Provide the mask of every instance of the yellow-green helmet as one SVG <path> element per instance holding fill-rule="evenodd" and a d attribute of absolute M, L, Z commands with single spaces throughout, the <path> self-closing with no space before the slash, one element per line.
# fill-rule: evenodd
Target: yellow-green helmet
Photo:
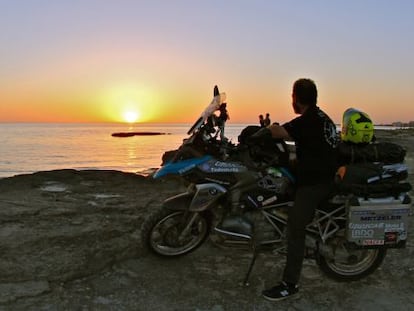
<path fill-rule="evenodd" d="M 353 108 L 348 108 L 343 114 L 341 137 L 342 141 L 360 144 L 361 143 L 369 143 L 372 141 L 374 134 L 374 127 L 372 122 L 368 114 Z"/>

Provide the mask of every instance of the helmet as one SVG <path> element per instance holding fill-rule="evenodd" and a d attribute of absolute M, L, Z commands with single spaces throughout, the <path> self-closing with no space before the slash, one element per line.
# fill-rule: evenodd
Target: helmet
<path fill-rule="evenodd" d="M 353 108 L 348 108 L 343 114 L 341 137 L 342 141 L 360 144 L 363 143 L 369 143 L 372 141 L 374 134 L 374 127 L 372 122 L 368 114 Z"/>

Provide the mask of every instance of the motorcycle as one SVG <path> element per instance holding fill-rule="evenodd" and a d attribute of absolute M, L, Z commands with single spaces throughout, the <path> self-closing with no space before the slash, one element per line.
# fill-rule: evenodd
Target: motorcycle
<path fill-rule="evenodd" d="M 257 132 L 256 127 L 248 127 L 239 137 L 239 144 L 233 144 L 226 139 L 218 141 L 214 113 L 225 100 L 225 93 L 220 93 L 216 85 L 213 99 L 188 132 L 188 137 L 177 150 L 165 153 L 162 166 L 153 175 L 154 179 L 178 176 L 188 184 L 187 190 L 165 200 L 161 206 L 152 210 L 142 226 L 142 243 L 146 249 L 160 256 L 171 257 L 185 255 L 195 250 L 209 238 L 219 246 L 243 248 L 252 252 L 252 257 L 243 281 L 246 287 L 258 253 L 267 250 L 284 254 L 286 246 L 286 229 L 289 209 L 293 204 L 295 188 L 294 165 L 294 148 L 282 141 L 263 135 L 256 135 L 255 143 L 246 143 L 248 132 Z M 407 219 L 411 200 L 406 191 L 394 195 L 378 198 L 359 197 L 352 194 L 336 193 L 316 210 L 313 221 L 306 226 L 306 258 L 313 258 L 326 275 L 338 281 L 349 281 L 358 280 L 371 274 L 381 265 L 389 248 L 404 247 L 407 236 Z M 232 223 L 223 226 L 223 221 L 236 205 L 244 212 Z"/>

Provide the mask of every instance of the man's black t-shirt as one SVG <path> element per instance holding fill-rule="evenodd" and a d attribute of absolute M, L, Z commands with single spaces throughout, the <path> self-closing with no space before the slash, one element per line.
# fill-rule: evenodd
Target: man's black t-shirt
<path fill-rule="evenodd" d="M 336 147 L 338 143 L 338 138 L 335 123 L 321 110 L 317 106 L 310 107 L 300 116 L 282 125 L 295 142 L 297 159 L 297 171 L 298 185 L 309 185 L 323 183 L 332 182 L 337 168 L 336 159 Z"/>

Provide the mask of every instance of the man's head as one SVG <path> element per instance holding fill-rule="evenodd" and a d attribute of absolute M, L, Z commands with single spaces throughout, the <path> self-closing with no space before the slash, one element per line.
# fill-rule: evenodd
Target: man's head
<path fill-rule="evenodd" d="M 316 85 L 313 80 L 303 78 L 296 80 L 293 86 L 292 97 L 292 103 L 295 113 L 302 114 L 307 108 L 312 106 L 316 106 L 317 100 L 317 90 Z"/>

